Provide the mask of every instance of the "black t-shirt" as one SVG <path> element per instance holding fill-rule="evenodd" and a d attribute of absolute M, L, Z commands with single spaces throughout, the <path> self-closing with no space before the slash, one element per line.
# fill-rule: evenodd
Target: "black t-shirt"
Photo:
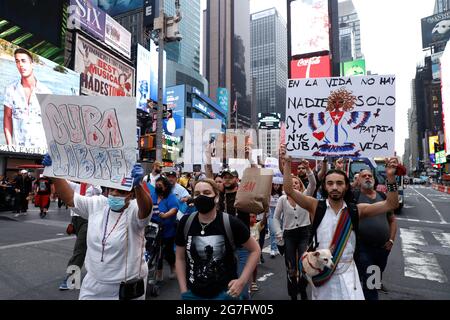
<path fill-rule="evenodd" d="M 186 247 L 186 275 L 187 287 L 196 295 L 207 298 L 211 298 L 228 289 L 228 283 L 232 280 L 238 278 L 237 273 L 237 264 L 232 247 L 226 235 L 222 213 L 218 213 L 215 220 L 205 227 L 205 234 L 201 235 L 201 226 L 197 216 L 193 219 L 186 242 L 184 234 L 184 229 L 188 216 L 184 216 L 181 220 L 178 226 L 175 242 L 177 246 Z M 234 242 L 235 246 L 239 246 L 248 241 L 250 237 L 249 229 L 237 218 L 230 216 L 230 223 L 233 234 Z"/>
<path fill-rule="evenodd" d="M 42 195 L 50 195 L 51 193 L 51 183 L 52 183 L 49 179 L 45 178 L 39 178 L 35 183 L 37 187 L 37 194 Z"/>
<path fill-rule="evenodd" d="M 237 193 L 237 191 L 230 193 L 226 193 L 224 192 L 220 193 L 220 197 L 218 205 L 218 211 L 223 212 L 225 212 L 231 215 L 236 216 L 246 225 L 249 230 L 250 228 L 250 217 L 248 212 L 244 212 L 236 209 L 234 205 Z"/>

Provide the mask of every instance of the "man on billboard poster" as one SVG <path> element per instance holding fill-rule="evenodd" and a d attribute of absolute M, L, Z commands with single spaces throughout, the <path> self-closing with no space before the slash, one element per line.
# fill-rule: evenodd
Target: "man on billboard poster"
<path fill-rule="evenodd" d="M 41 82 L 36 79 L 33 70 L 33 57 L 31 53 L 21 47 L 14 51 L 14 57 L 17 69 L 21 77 L 20 79 L 6 87 L 4 103 L 4 132 L 7 145 L 14 145 L 26 147 L 46 147 L 45 136 L 43 130 L 40 105 L 35 94 L 51 94 L 52 92 Z"/>

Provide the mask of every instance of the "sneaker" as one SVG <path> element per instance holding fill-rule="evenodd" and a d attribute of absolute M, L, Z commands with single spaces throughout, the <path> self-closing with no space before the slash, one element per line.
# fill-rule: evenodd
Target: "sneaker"
<path fill-rule="evenodd" d="M 59 290 L 63 291 L 68 290 L 69 290 L 69 288 L 67 284 L 67 281 L 68 277 L 66 277 L 61 283 L 59 286 Z"/>
<path fill-rule="evenodd" d="M 262 264 L 266 262 L 265 261 L 263 256 L 261 253 L 260 260 L 260 261 Z"/>
<path fill-rule="evenodd" d="M 250 289 L 252 292 L 260 290 L 259 289 L 259 288 L 256 282 L 252 282 Z"/>
<path fill-rule="evenodd" d="M 276 255 L 275 251 L 273 250 L 272 249 L 270 255 L 271 259 L 274 259 Z"/>

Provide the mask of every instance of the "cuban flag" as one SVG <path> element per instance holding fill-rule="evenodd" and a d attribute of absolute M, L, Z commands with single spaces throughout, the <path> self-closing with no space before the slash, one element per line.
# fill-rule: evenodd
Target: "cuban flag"
<path fill-rule="evenodd" d="M 121 183 L 122 186 L 126 187 L 131 188 L 133 183 L 133 178 L 129 177 L 124 177 Z"/>

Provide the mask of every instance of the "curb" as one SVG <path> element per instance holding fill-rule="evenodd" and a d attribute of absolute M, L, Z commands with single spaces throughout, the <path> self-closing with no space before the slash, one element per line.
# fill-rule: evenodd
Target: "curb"
<path fill-rule="evenodd" d="M 432 187 L 434 190 L 445 193 L 450 194 L 450 187 L 442 185 L 434 184 L 433 183 Z"/>

